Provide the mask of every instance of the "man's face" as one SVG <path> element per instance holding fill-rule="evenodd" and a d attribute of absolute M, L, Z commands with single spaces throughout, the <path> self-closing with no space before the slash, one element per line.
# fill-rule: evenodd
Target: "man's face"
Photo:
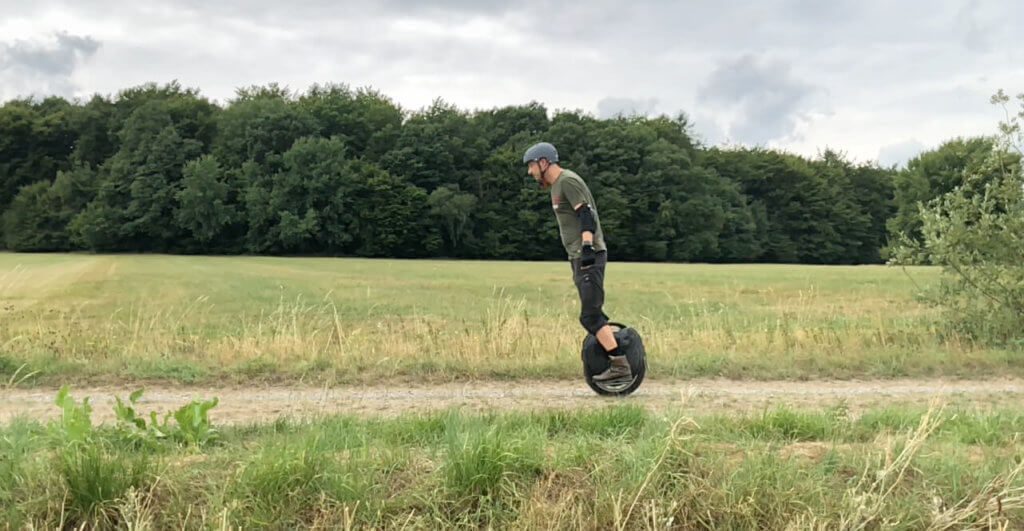
<path fill-rule="evenodd" d="M 545 183 L 542 176 L 543 169 L 542 164 L 546 165 L 546 161 L 531 161 L 527 163 L 527 168 L 528 174 L 540 185 L 545 187 Z"/>

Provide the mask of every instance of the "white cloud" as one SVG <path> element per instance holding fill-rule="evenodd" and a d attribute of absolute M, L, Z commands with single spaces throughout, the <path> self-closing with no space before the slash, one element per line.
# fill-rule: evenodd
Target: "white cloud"
<path fill-rule="evenodd" d="M 879 151 L 878 158 L 878 163 L 884 167 L 889 167 L 894 165 L 898 167 L 905 167 L 908 161 L 928 148 L 916 139 L 910 139 L 904 141 L 882 147 Z"/>
<path fill-rule="evenodd" d="M 607 97 L 599 101 L 597 105 L 597 115 L 601 118 L 611 118 L 619 116 L 649 116 L 657 114 L 658 105 L 659 101 L 655 98 L 638 99 L 630 98 Z"/>

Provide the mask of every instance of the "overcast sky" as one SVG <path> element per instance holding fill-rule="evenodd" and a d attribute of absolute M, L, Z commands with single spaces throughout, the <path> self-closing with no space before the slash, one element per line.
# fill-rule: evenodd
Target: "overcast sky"
<path fill-rule="evenodd" d="M 826 147 L 842 150 L 857 160 L 898 163 L 953 136 L 994 133 L 1000 114 L 987 100 L 1000 87 L 1013 94 L 1024 91 L 1024 2 L 1017 0 L 919 0 L 581 1 L 412 0 L 360 1 L 183 0 L 175 2 L 112 0 L 0 0 L 0 100 L 31 94 L 89 95 L 96 92 L 107 94 L 144 82 L 177 80 L 220 102 L 232 97 L 237 87 L 274 82 L 302 91 L 314 83 L 339 82 L 378 89 L 408 109 L 419 109 L 439 97 L 468 110 L 539 101 L 551 109 L 580 109 L 601 117 L 621 112 L 688 114 L 705 142 L 769 146 L 813 156 Z"/>

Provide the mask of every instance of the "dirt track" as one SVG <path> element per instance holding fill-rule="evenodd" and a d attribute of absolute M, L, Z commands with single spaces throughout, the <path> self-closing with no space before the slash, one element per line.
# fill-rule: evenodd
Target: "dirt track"
<path fill-rule="evenodd" d="M 897 403 L 926 405 L 932 399 L 978 407 L 1024 407 L 1024 380 L 1017 379 L 979 380 L 911 380 L 764 382 L 719 380 L 648 381 L 633 395 L 623 400 L 598 397 L 580 381 L 520 382 L 486 381 L 439 385 L 396 384 L 391 386 L 317 388 L 313 387 L 147 387 L 138 409 L 143 413 L 171 411 L 194 398 L 218 397 L 221 403 L 211 411 L 211 421 L 223 424 L 263 422 L 283 416 L 305 417 L 323 414 L 390 415 L 458 407 L 470 411 L 600 407 L 617 403 L 633 403 L 653 410 L 682 409 L 698 413 L 757 410 L 779 404 L 801 407 L 825 407 L 844 402 L 851 411 Z M 38 419 L 53 418 L 60 410 L 52 403 L 57 389 L 0 389 L 0 424 L 20 415 Z M 72 389 L 72 396 L 79 400 L 89 395 L 95 422 L 112 420 L 113 395 L 125 397 L 135 388 L 106 386 Z"/>

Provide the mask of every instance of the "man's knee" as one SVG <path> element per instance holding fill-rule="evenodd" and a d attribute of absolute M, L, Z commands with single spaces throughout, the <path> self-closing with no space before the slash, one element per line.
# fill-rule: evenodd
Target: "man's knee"
<path fill-rule="evenodd" d="M 579 320 L 584 329 L 591 334 L 596 335 L 599 330 L 605 326 L 608 322 L 602 311 L 584 311 L 581 315 Z"/>

